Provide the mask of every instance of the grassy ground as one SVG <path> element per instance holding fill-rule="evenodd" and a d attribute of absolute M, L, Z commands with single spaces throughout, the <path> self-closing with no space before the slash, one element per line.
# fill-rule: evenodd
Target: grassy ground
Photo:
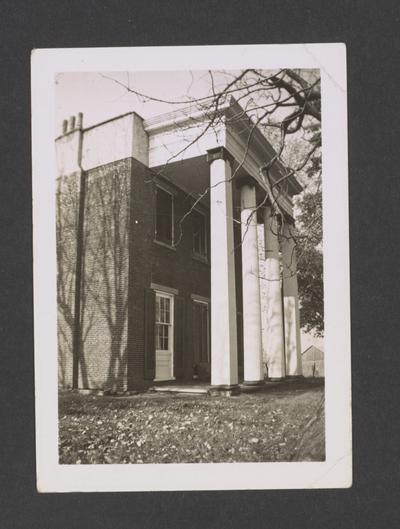
<path fill-rule="evenodd" d="M 238 462 L 289 461 L 322 461 L 325 456 L 324 427 L 324 388 L 322 380 L 299 380 L 285 383 L 261 392 L 241 395 L 237 397 L 212 397 L 204 395 L 194 395 L 147 393 L 128 397 L 114 397 L 79 395 L 72 392 L 61 392 L 59 399 L 59 451 L 61 464 L 146 463 Z"/>

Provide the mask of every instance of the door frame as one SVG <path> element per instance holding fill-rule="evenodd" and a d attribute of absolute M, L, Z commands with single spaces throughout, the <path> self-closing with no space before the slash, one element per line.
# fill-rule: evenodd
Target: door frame
<path fill-rule="evenodd" d="M 160 297 L 166 298 L 170 300 L 170 319 L 168 341 L 169 346 L 168 351 L 170 354 L 170 376 L 159 378 L 157 376 L 157 361 L 158 353 L 165 352 L 167 351 L 156 349 L 156 335 L 155 338 L 155 376 L 154 381 L 157 382 L 175 380 L 174 373 L 174 336 L 175 332 L 174 311 L 174 294 L 169 291 L 165 290 L 155 289 L 155 308 L 157 301 L 157 296 Z M 156 327 L 158 322 L 156 320 L 156 314 L 154 314 L 155 322 L 154 329 L 155 334 L 156 332 Z"/>

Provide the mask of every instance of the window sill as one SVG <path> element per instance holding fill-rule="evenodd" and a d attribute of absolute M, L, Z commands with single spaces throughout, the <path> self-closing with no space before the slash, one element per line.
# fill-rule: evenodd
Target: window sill
<path fill-rule="evenodd" d="M 155 239 L 154 238 L 153 242 L 158 245 L 171 250 L 176 251 L 176 247 Z"/>
<path fill-rule="evenodd" d="M 192 259 L 196 260 L 197 261 L 201 262 L 204 264 L 209 265 L 209 261 L 208 257 L 204 256 L 203 256 L 199 254 L 192 253 Z"/>

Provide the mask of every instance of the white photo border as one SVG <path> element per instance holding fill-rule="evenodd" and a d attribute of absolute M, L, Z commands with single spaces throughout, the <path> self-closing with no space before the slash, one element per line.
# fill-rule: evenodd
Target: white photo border
<path fill-rule="evenodd" d="M 66 492 L 208 490 L 329 488 L 348 488 L 352 482 L 350 315 L 347 125 L 346 49 L 343 43 L 311 44 L 110 48 L 42 49 L 32 51 L 32 147 L 33 181 L 34 308 L 35 356 L 36 444 L 37 487 L 39 492 Z M 55 153 L 54 145 L 55 101 L 55 74 L 59 72 L 144 71 L 239 69 L 252 67 L 265 69 L 282 68 L 320 68 L 322 81 L 323 252 L 324 263 L 325 331 L 324 343 L 325 363 L 326 460 L 322 462 L 176 464 L 78 465 L 59 465 L 58 460 L 57 314 L 56 292 Z"/>

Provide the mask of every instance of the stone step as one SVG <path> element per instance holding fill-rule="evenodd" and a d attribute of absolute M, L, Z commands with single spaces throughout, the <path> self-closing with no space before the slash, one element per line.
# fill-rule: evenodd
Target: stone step
<path fill-rule="evenodd" d="M 160 393 L 164 392 L 177 393 L 204 394 L 207 394 L 209 389 L 208 386 L 185 386 L 167 385 L 162 386 L 154 386 L 150 388 L 150 391 L 160 392 Z"/>

